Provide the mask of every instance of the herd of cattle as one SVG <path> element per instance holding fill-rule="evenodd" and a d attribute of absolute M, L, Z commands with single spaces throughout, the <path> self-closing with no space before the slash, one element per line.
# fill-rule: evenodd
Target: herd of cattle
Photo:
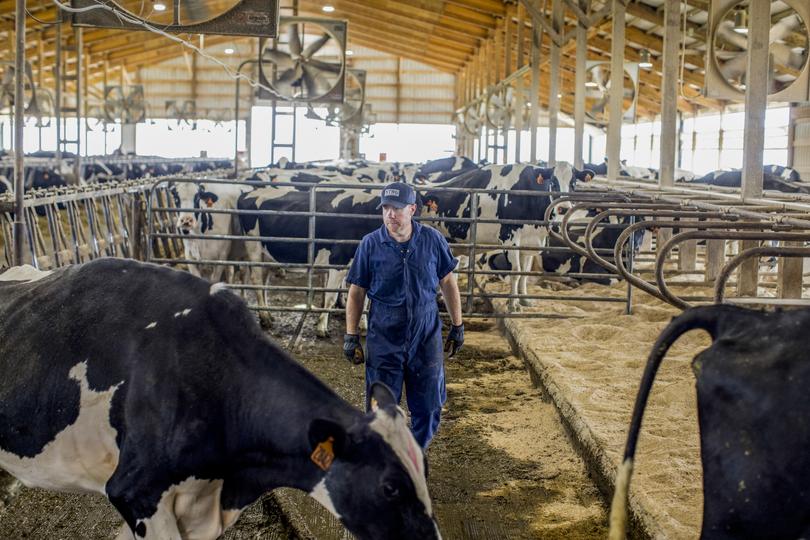
<path fill-rule="evenodd" d="M 177 219 L 190 269 L 194 274 L 217 282 L 224 275 L 225 266 L 204 261 L 221 261 L 239 258 L 256 263 L 264 260 L 289 265 L 310 263 L 308 245 L 310 198 L 308 186 L 293 184 L 319 184 L 315 198 L 314 264 L 344 267 L 352 260 L 359 239 L 380 226 L 377 208 L 379 186 L 397 180 L 412 183 L 417 188 L 420 219 L 441 231 L 450 243 L 488 245 L 493 250 L 477 259 L 479 269 L 489 272 L 508 272 L 512 295 L 525 305 L 527 275 L 519 273 L 531 271 L 535 257 L 543 271 L 605 283 L 609 282 L 608 270 L 584 256 L 558 250 L 563 245 L 548 234 L 544 215 L 555 194 L 576 191 L 576 185 L 606 172 L 606 163 L 586 165 L 581 171 L 562 161 L 552 168 L 530 164 L 479 165 L 464 157 L 449 157 L 421 164 L 373 163 L 359 160 L 332 164 L 286 162 L 257 171 L 244 180 L 227 184 L 179 182 L 174 186 L 183 211 Z M 621 231 L 619 222 L 599 230 L 592 241 L 595 248 L 612 249 Z M 787 169 L 775 181 L 772 173 L 765 174 L 766 187 L 779 187 L 785 191 L 800 190 L 795 172 Z M 732 186 L 740 171 L 688 179 L 692 182 Z M 339 289 L 346 271 L 333 267 L 327 271 L 326 289 Z M 265 273 L 257 266 L 245 271 L 245 278 L 258 288 L 265 282 Z M 475 202 L 478 221 L 473 239 L 471 223 L 472 191 L 480 194 Z M 320 315 L 317 335 L 327 336 L 328 312 Z M 324 308 L 332 308 L 339 294 L 327 291 Z M 243 237 L 247 241 L 209 239 L 221 235 Z M 623 164 L 622 173 L 640 175 L 640 171 Z M 258 305 L 265 306 L 264 294 L 257 294 Z M 269 323 L 269 313 L 262 311 L 263 323 Z M 642 242 L 638 235 L 635 248 Z"/>
<path fill-rule="evenodd" d="M 42 151 L 25 156 L 32 159 L 32 163 L 25 167 L 24 190 L 57 188 L 79 183 L 87 184 L 150 178 L 194 172 L 203 172 L 221 169 L 232 168 L 232 162 L 228 160 L 189 160 L 185 162 L 176 162 L 159 158 L 152 158 L 145 156 L 134 157 L 124 160 L 107 160 L 103 157 L 85 157 L 81 182 L 76 182 L 70 161 L 65 161 L 61 169 L 55 166 L 41 163 L 55 159 L 54 152 Z M 14 163 L 0 153 L 0 194 L 13 191 Z M 65 154 L 66 159 L 73 156 Z"/>
<path fill-rule="evenodd" d="M 452 243 L 493 245 L 505 248 L 485 257 L 485 264 L 526 270 L 550 240 L 544 220 L 555 195 L 572 191 L 601 171 L 558 163 L 554 168 L 525 164 L 479 166 L 464 158 L 448 158 L 419 166 L 352 162 L 318 167 L 288 164 L 255 172 L 246 182 L 177 181 L 172 185 L 180 207 L 178 223 L 192 275 L 134 261 L 103 259 L 46 273 L 20 266 L 0 276 L 0 464 L 31 487 L 101 493 L 107 496 L 126 522 L 119 538 L 218 538 L 261 493 L 284 485 L 304 490 L 335 514 L 358 539 L 441 538 L 427 489 L 425 460 L 390 392 L 380 384 L 372 389 L 374 410 L 365 414 L 351 407 L 265 336 L 244 304 L 220 283 L 225 266 L 213 262 L 241 257 L 256 262 L 269 259 L 292 266 L 309 262 L 332 265 L 327 289 L 336 289 L 361 237 L 379 226 L 378 191 L 381 184 L 401 178 L 418 186 L 422 220 L 433 223 Z M 644 407 L 657 369 L 668 347 L 685 331 L 700 328 L 710 332 L 714 344 L 695 359 L 704 485 L 703 538 L 804 538 L 810 533 L 809 412 L 805 395 L 810 379 L 803 328 L 810 328 L 810 310 L 761 314 L 725 305 L 692 309 L 674 320 L 653 346 L 638 398 L 616 491 L 615 515 L 623 511 Z M 313 262 L 305 240 L 308 235 L 312 200 L 317 214 Z M 572 261 L 549 260 L 542 254 L 543 269 L 574 268 Z M 526 292 L 525 275 L 511 279 L 512 293 Z M 601 244 L 609 248 L 617 229 L 605 229 Z M 117 339 L 88 339 L 88 329 Z M 774 186 L 798 181 L 787 173 Z M 256 271 L 249 279 L 261 285 L 265 278 Z"/>

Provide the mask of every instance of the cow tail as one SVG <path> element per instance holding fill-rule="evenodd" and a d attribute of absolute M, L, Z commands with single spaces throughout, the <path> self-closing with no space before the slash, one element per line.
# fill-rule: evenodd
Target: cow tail
<path fill-rule="evenodd" d="M 658 337 L 648 358 L 637 396 L 627 437 L 623 461 L 617 472 L 614 494 L 611 507 L 609 525 L 609 540 L 624 540 L 626 532 L 628 496 L 631 476 L 633 471 L 635 453 L 643 415 L 655 376 L 670 346 L 683 334 L 694 329 L 707 330 L 714 341 L 721 314 L 730 306 L 705 306 L 689 310 L 674 318 Z"/>

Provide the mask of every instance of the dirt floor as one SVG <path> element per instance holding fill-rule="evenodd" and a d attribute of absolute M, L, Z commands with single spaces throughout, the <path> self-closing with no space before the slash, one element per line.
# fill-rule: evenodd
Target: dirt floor
<path fill-rule="evenodd" d="M 443 536 L 448 539 L 589 539 L 606 537 L 606 510 L 602 499 L 573 449 L 554 408 L 532 384 L 528 373 L 499 334 L 493 319 L 467 323 L 466 344 L 457 357 L 447 362 L 448 400 L 441 428 L 429 452 L 431 471 L 429 484 Z M 0 511 L 0 539 L 111 539 L 120 525 L 120 520 L 103 497 L 55 494 L 22 488 L 14 499 Z M 333 316 L 329 326 L 332 339 L 316 339 L 313 318 L 308 319 L 296 357 L 346 399 L 358 406 L 363 402 L 363 368 L 350 365 L 342 357 L 341 348 L 343 319 Z M 280 514 L 275 499 L 267 498 L 251 507 L 224 537 L 230 539 L 268 539 L 296 537 Z M 287 345 L 298 320 L 296 314 L 278 315 L 270 335 Z M 328 520 L 319 506 L 300 505 L 300 517 L 311 523 Z M 293 276 L 285 281 L 295 284 L 299 279 Z M 346 537 L 335 528 L 335 538 Z M 296 498 L 281 498 L 287 504 Z"/>
<path fill-rule="evenodd" d="M 604 456 L 604 468 L 616 467 L 620 462 L 633 405 L 647 357 L 658 334 L 679 311 L 645 294 L 635 292 L 632 314 L 626 316 L 624 304 L 581 302 L 540 301 L 525 310 L 573 317 L 549 322 L 543 319 L 512 319 L 506 324 L 520 343 L 534 369 L 546 381 L 558 403 L 563 403 L 579 426 L 578 439 L 592 439 L 597 461 Z M 688 333 L 679 339 L 667 355 L 656 378 L 646 410 L 637 453 L 630 497 L 654 526 L 647 530 L 655 538 L 695 538 L 699 535 L 702 507 L 701 472 L 694 381 L 690 363 L 695 354 L 711 344 L 707 333 L 698 331 Z M 556 293 L 565 296 L 602 294 L 622 299 L 626 293 L 626 284 L 622 283 L 609 288 L 592 284 Z M 711 291 L 700 287 L 674 287 L 682 295 L 704 296 Z M 488 291 L 505 290 L 505 284 L 490 284 Z M 541 293 L 547 289 L 530 286 L 530 292 Z M 506 309 L 498 300 L 499 309 Z"/>

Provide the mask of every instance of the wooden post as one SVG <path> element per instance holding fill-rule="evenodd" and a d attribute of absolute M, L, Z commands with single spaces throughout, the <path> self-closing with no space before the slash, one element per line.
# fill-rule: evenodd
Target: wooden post
<path fill-rule="evenodd" d="M 681 0 L 666 0 L 665 7 L 664 49 L 663 54 L 663 72 L 661 92 L 662 109 L 661 116 L 661 135 L 660 142 L 659 187 L 670 187 L 674 185 L 675 160 L 679 138 L 677 134 L 677 89 L 679 82 L 678 78 L 680 33 L 680 18 Z"/>
<path fill-rule="evenodd" d="M 726 240 L 706 240 L 706 257 L 705 278 L 706 282 L 710 284 L 713 283 L 719 274 L 721 269 L 725 262 L 725 256 Z"/>
<path fill-rule="evenodd" d="M 559 44 L 552 38 L 551 42 L 550 61 L 550 79 L 548 100 L 549 128 L 548 166 L 553 168 L 556 164 L 556 157 L 557 135 L 558 117 L 560 109 L 560 72 L 561 52 Z M 552 0 L 552 26 L 559 37 L 562 35 L 564 28 L 564 11 L 562 0 Z"/>
<path fill-rule="evenodd" d="M 582 169 L 584 165 L 583 156 L 583 147 L 585 116 L 585 95 L 587 48 L 587 28 L 584 21 L 577 19 L 576 36 L 576 58 L 574 120 L 575 120 L 574 135 L 574 164 L 576 168 Z M 579 7 L 587 15 L 590 11 L 590 0 L 579 0 Z"/>
<path fill-rule="evenodd" d="M 778 298 L 801 298 L 802 294 L 803 274 L 803 258 L 784 257 L 779 259 L 778 266 Z M 802 247 L 802 243 L 798 242 L 783 242 L 782 244 L 787 247 Z"/>
<path fill-rule="evenodd" d="M 613 17 L 612 32 L 610 77 L 611 81 L 611 89 L 609 99 L 609 122 L 607 132 L 608 176 L 608 180 L 616 180 L 620 171 L 621 136 L 623 113 L 624 61 L 625 33 L 625 18 L 626 8 L 623 0 L 612 0 Z"/>

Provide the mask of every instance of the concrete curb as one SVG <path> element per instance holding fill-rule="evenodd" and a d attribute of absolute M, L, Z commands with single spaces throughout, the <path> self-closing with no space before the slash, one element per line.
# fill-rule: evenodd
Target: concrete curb
<path fill-rule="evenodd" d="M 273 491 L 271 496 L 277 504 L 287 523 L 293 530 L 299 540 L 350 540 L 354 538 L 342 525 L 341 523 L 317 502 L 305 493 L 291 488 L 280 488 Z"/>
<path fill-rule="evenodd" d="M 514 351 L 524 362 L 535 385 L 543 391 L 555 406 L 577 451 L 584 460 L 587 468 L 598 488 L 604 494 L 609 508 L 615 486 L 615 477 L 618 464 L 613 462 L 589 426 L 553 379 L 540 357 L 530 348 L 523 344 L 528 340 L 521 339 L 523 331 L 520 327 L 518 321 L 513 319 L 499 319 L 499 326 Z M 662 539 L 667 537 L 651 514 L 647 511 L 638 499 L 631 492 L 629 504 L 629 527 L 628 538 L 637 539 Z"/>

